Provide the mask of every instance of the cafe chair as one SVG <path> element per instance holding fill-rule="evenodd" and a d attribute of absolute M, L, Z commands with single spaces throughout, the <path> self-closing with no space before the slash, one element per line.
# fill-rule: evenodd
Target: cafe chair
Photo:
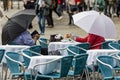
<path fill-rule="evenodd" d="M 11 79 L 9 80 L 18 79 L 23 79 L 24 77 L 24 73 L 25 69 L 24 68 L 24 64 L 19 61 L 19 56 L 21 55 L 16 52 L 7 52 L 5 55 L 6 60 L 8 68 L 10 71 Z"/>
<path fill-rule="evenodd" d="M 116 57 L 113 56 L 114 59 L 115 58 L 117 65 L 115 68 L 115 71 L 116 69 L 119 73 L 120 69 L 120 53 L 116 53 L 115 56 Z"/>
<path fill-rule="evenodd" d="M 37 80 L 37 78 L 44 78 L 57 79 L 66 78 L 70 69 L 70 68 L 72 64 L 73 56 L 65 56 L 60 59 L 53 60 L 45 63 L 40 63 L 35 65 L 34 68 L 34 72 L 37 66 L 38 68 L 38 66 L 48 64 L 52 62 L 60 60 L 60 69 L 56 71 L 49 74 L 42 74 L 38 72 L 35 78 L 35 80 Z"/>
<path fill-rule="evenodd" d="M 117 76 L 117 75 L 114 68 L 115 64 L 114 63 L 114 58 L 111 56 L 101 56 L 97 57 L 98 66 L 102 76 L 102 80 L 120 80 L 120 76 Z"/>
<path fill-rule="evenodd" d="M 75 55 L 74 58 L 74 62 L 73 69 L 69 70 L 68 75 L 68 76 L 73 77 L 73 80 L 76 80 L 75 77 L 80 77 L 80 80 L 82 80 L 82 78 L 84 74 L 85 71 L 86 79 L 87 80 L 89 79 L 87 79 L 88 77 L 85 69 L 86 63 L 86 59 L 87 61 L 88 54 L 81 54 L 79 55 Z"/>
<path fill-rule="evenodd" d="M 120 44 L 113 42 L 108 44 L 110 48 L 116 50 L 120 50 Z"/>
<path fill-rule="evenodd" d="M 1 75 L 2 80 L 3 78 L 3 65 L 2 60 L 5 53 L 5 49 L 0 49 L 0 62 L 1 72 L 2 70 Z"/>
<path fill-rule="evenodd" d="M 33 51 L 34 55 L 39 55 L 40 54 L 41 56 L 41 45 L 33 45 L 35 46 L 31 46 L 28 48 L 32 53 Z"/>
<path fill-rule="evenodd" d="M 27 68 L 30 62 L 30 58 L 33 56 L 42 56 L 39 54 L 37 54 L 33 52 L 30 50 L 22 50 L 21 52 L 21 56 L 22 55 L 24 60 L 24 64 L 26 67 Z"/>
<path fill-rule="evenodd" d="M 42 55 L 41 52 L 41 45 L 36 45 L 32 46 L 28 47 L 30 48 L 25 48 L 21 50 L 21 52 L 24 51 L 28 51 L 32 53 L 29 53 L 29 56 L 33 56 Z"/>
<path fill-rule="evenodd" d="M 77 55 L 82 53 L 86 53 L 87 50 L 81 47 L 75 46 L 68 46 L 67 49 L 68 55 Z"/>
<path fill-rule="evenodd" d="M 108 44 L 112 42 L 113 41 L 104 41 L 106 42 L 102 42 L 101 45 L 101 49 L 110 49 Z"/>
<path fill-rule="evenodd" d="M 23 56 L 25 69 L 27 69 L 29 65 L 31 57 L 34 56 L 43 56 L 35 52 L 28 49 L 26 49 L 21 51 L 21 55 Z M 34 78 L 34 75 L 32 75 L 32 78 L 30 74 L 31 74 L 31 70 L 29 69 L 30 70 L 26 70 L 24 76 L 25 76 L 25 80 L 32 80 L 30 79 Z M 36 49 L 36 48 L 35 47 L 35 49 Z"/>
<path fill-rule="evenodd" d="M 47 38 L 41 37 L 39 38 L 39 42 L 41 46 L 41 54 L 44 55 L 48 55 L 48 42 L 49 42 Z"/>
<path fill-rule="evenodd" d="M 120 44 L 120 40 L 116 41 L 119 43 L 117 44 Z"/>
<path fill-rule="evenodd" d="M 90 48 L 90 44 L 88 42 L 84 42 L 84 43 L 77 44 L 76 46 L 81 47 L 87 50 L 91 49 Z"/>
<path fill-rule="evenodd" d="M 110 49 L 117 50 L 119 51 L 110 55 L 111 56 L 116 60 L 117 65 L 118 66 L 114 67 L 115 71 L 118 71 L 119 73 L 120 69 L 120 56 L 119 58 L 120 54 L 120 51 L 119 53 L 120 49 L 120 44 L 119 44 L 115 42 L 112 42 L 108 44 Z"/>
<path fill-rule="evenodd" d="M 41 48 L 48 48 L 48 39 L 41 37 L 39 38 L 39 42 L 41 46 Z"/>

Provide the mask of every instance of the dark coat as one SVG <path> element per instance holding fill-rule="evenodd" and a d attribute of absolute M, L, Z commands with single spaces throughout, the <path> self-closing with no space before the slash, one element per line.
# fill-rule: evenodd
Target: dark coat
<path fill-rule="evenodd" d="M 26 5 L 25 3 L 24 5 L 25 9 L 35 9 L 35 3 L 30 1 L 27 1 Z"/>

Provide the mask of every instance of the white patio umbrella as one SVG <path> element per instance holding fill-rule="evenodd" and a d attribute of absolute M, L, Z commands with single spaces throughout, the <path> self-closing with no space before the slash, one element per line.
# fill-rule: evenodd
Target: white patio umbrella
<path fill-rule="evenodd" d="M 101 36 L 105 38 L 115 38 L 117 35 L 117 33 L 115 25 L 111 19 L 102 13 L 95 11 L 83 11 L 85 12 L 81 12 L 77 14 L 73 15 L 74 24 L 86 31 L 88 33 L 96 34 L 97 35 Z"/>

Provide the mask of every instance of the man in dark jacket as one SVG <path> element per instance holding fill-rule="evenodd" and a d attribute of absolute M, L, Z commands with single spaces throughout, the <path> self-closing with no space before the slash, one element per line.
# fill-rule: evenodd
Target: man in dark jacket
<path fill-rule="evenodd" d="M 36 12 L 36 13 L 38 17 L 38 23 L 40 30 L 41 34 L 44 35 L 45 31 L 45 23 L 46 17 L 49 13 L 50 5 L 51 7 L 52 1 L 50 0 L 37 0 L 36 3 L 36 10 L 35 8 Z"/>
<path fill-rule="evenodd" d="M 35 9 L 35 2 L 32 0 L 26 0 L 28 1 L 24 2 L 24 8 L 27 9 Z M 33 28 L 32 24 L 31 22 L 28 28 L 29 29 Z"/>

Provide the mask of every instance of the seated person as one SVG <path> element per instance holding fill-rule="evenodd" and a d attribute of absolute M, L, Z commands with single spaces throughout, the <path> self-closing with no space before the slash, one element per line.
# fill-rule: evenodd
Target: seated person
<path fill-rule="evenodd" d="M 90 49 L 101 49 L 101 43 L 104 42 L 105 42 L 105 41 L 104 37 L 99 36 L 94 34 L 89 33 L 88 36 L 87 36 L 84 38 L 78 37 L 74 37 L 74 39 L 75 41 L 80 42 L 88 42 L 90 45 Z M 72 37 L 73 39 L 73 36 L 71 36 Z"/>
<path fill-rule="evenodd" d="M 27 30 L 22 33 L 21 34 L 21 35 L 14 39 L 13 42 L 14 43 L 20 45 L 27 45 L 31 46 L 35 45 L 37 40 L 38 40 L 40 35 L 37 33 L 31 36 L 30 32 L 28 32 Z"/>

